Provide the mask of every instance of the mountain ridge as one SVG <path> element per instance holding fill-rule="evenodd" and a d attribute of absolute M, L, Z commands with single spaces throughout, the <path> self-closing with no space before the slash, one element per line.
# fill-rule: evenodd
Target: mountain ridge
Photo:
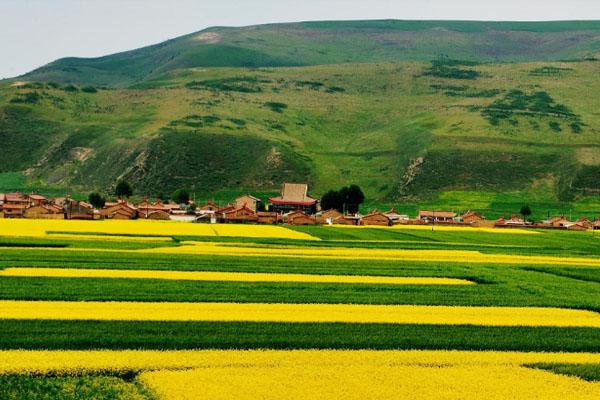
<path fill-rule="evenodd" d="M 17 78 L 22 79 L 118 87 L 124 87 L 140 83 L 177 69 L 201 67 L 244 67 L 248 68 L 325 65 L 330 64 L 418 61 L 427 61 L 441 55 L 449 55 L 453 58 L 482 62 L 551 61 L 589 58 L 600 52 L 600 21 L 505 22 L 501 21 L 456 21 L 360 20 L 354 21 L 314 21 L 234 27 L 211 27 L 149 46 L 95 58 L 62 58 Z"/>

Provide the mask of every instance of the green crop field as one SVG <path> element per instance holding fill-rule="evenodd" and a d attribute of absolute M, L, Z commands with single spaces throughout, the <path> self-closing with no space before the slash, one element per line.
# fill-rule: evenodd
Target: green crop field
<path fill-rule="evenodd" d="M 445 230 L 410 228 L 296 227 L 296 232 L 314 240 L 294 238 L 295 233 L 281 227 L 271 238 L 250 237 L 246 233 L 263 229 L 249 225 L 235 227 L 235 236 L 140 235 L 131 230 L 130 241 L 114 240 L 121 237 L 99 230 L 61 232 L 57 229 L 33 238 L 16 225 L 12 235 L 10 221 L 4 223 L 0 243 L 0 350 L 8 358 L 16 351 L 167 350 L 236 350 L 269 349 L 278 350 L 323 349 L 353 350 L 504 351 L 540 353 L 561 352 L 588 354 L 600 352 L 600 239 L 593 232 L 533 231 L 460 228 Z M 160 399 L 159 389 L 139 378 L 154 367 L 88 367 L 70 372 L 49 366 L 23 374 L 0 361 L 0 395 L 12 399 L 43 398 L 45 392 L 58 399 L 89 398 Z M 402 322 L 358 322 L 345 319 L 330 320 L 315 316 L 303 321 L 228 317 L 227 309 L 245 304 L 258 309 L 263 305 L 299 305 L 299 310 L 325 306 L 446 307 L 441 320 L 431 320 L 429 314 L 417 315 L 417 320 Z M 600 374 L 599 364 L 587 362 L 563 362 L 559 360 L 523 362 L 523 367 L 595 382 Z M 88 316 L 75 309 L 88 303 L 92 310 L 100 305 L 148 308 L 148 315 L 112 316 L 99 309 Z M 414 283 L 397 284 L 360 282 L 366 277 L 447 278 L 464 284 Z M 184 315 L 180 318 L 172 318 L 186 305 L 222 304 L 222 317 Z M 518 313 L 544 310 L 539 322 L 519 321 Z M 569 321 L 578 316 L 552 317 L 563 310 L 590 313 L 582 322 Z M 477 306 L 479 315 L 452 317 L 453 310 L 468 310 Z M 154 319 L 152 309 L 166 303 L 170 314 Z M 236 254 L 236 249 L 267 249 L 267 254 Z M 200 280 L 186 277 L 199 272 L 222 274 Z M 355 277 L 355 283 L 335 283 L 340 277 Z M 341 249 L 348 257 L 328 257 Z M 15 355 L 27 365 L 28 355 Z M 287 280 L 287 276 L 299 276 L 307 280 Z M 96 222 L 96 226 L 111 226 L 112 222 Z M 504 310 L 500 314 L 486 315 L 497 308 Z M 251 280 L 247 276 L 276 277 Z M 509 322 L 499 322 L 506 312 Z M 172 273 L 184 273 L 173 278 L 166 277 Z M 148 273 L 143 277 L 131 274 Z"/>

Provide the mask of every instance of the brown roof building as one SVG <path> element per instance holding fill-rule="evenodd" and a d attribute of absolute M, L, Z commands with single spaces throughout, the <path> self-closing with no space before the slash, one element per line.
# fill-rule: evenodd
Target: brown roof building
<path fill-rule="evenodd" d="M 274 224 L 279 223 L 283 221 L 281 214 L 274 212 L 262 211 L 258 211 L 256 214 L 258 218 L 258 223 L 265 224 Z"/>
<path fill-rule="evenodd" d="M 77 201 L 66 198 L 64 207 L 65 217 L 66 219 L 79 220 L 94 220 L 94 212 L 93 207 L 89 204 L 85 202 L 81 201 Z"/>
<path fill-rule="evenodd" d="M 420 210 L 418 215 L 418 219 L 431 222 L 449 222 L 453 221 L 457 214 L 453 212 L 437 211 Z"/>
<path fill-rule="evenodd" d="M 317 222 L 316 217 L 311 216 L 302 211 L 295 211 L 288 214 L 286 222 L 290 225 L 315 225 Z"/>
<path fill-rule="evenodd" d="M 248 194 L 235 198 L 235 208 L 241 208 L 245 206 L 249 208 L 255 212 L 264 209 L 262 200 L 258 198 Z"/>
<path fill-rule="evenodd" d="M 23 212 L 23 217 L 31 219 L 64 219 L 64 211 L 63 207 L 57 205 L 51 204 L 45 205 L 39 204 L 41 205 L 35 205 L 25 208 Z"/>
<path fill-rule="evenodd" d="M 390 218 L 386 215 L 382 213 L 377 210 L 373 210 L 372 212 L 365 216 L 360 219 L 360 225 L 369 226 L 367 225 L 376 226 L 391 226 L 392 222 Z"/>
<path fill-rule="evenodd" d="M 233 208 L 233 210 L 228 210 L 222 213 L 222 218 L 223 222 L 236 222 L 240 223 L 247 222 L 258 222 L 258 217 L 254 211 L 247 206 L 245 205 L 240 208 Z"/>
<path fill-rule="evenodd" d="M 317 209 L 318 200 L 308 195 L 308 184 L 288 183 L 284 183 L 281 191 L 281 195 L 273 198 L 269 198 L 270 210 L 275 212 L 284 213 L 295 210 L 300 210 L 306 213 L 311 214 L 316 213 Z"/>
<path fill-rule="evenodd" d="M 107 203 L 104 208 L 100 210 L 100 214 L 103 218 L 108 219 L 136 219 L 138 215 L 138 209 L 125 200 L 121 200 L 116 203 Z"/>

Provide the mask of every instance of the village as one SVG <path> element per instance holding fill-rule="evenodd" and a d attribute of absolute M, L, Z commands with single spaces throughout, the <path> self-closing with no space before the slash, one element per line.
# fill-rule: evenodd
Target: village
<path fill-rule="evenodd" d="M 393 208 L 387 211 L 372 210 L 364 215 L 357 213 L 343 213 L 336 209 L 321 210 L 320 200 L 309 195 L 308 185 L 303 183 L 283 183 L 280 196 L 269 198 L 266 204 L 259 198 L 249 194 L 238 197 L 228 204 L 221 206 L 210 200 L 203 204 L 196 204 L 190 199 L 187 204 L 177 204 L 157 199 L 151 202 L 147 198 L 135 205 L 124 199 L 120 199 L 115 202 L 106 202 L 102 208 L 95 208 L 87 202 L 64 197 L 49 198 L 39 194 L 9 193 L 0 193 L 0 218 L 57 219 L 84 220 L 170 220 L 187 222 L 224 223 L 284 224 L 293 225 L 344 225 L 367 226 L 419 225 L 442 226 L 504 228 L 526 228 L 570 230 L 575 231 L 600 230 L 600 218 L 592 220 L 584 217 L 572 222 L 565 215 L 555 216 L 539 222 L 533 222 L 516 215 L 495 220 L 489 220 L 479 212 L 471 210 L 461 213 L 452 211 L 420 210 L 415 217 L 399 213 Z"/>

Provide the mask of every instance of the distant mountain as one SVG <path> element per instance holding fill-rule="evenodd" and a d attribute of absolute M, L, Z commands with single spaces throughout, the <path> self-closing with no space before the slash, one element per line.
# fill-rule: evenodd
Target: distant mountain
<path fill-rule="evenodd" d="M 142 49 L 96 59 L 63 59 L 15 80 L 0 82 L 0 191 L 18 188 L 56 188 L 84 193 L 93 189 L 110 192 L 119 178 L 131 181 L 138 195 L 166 195 L 178 188 L 187 188 L 203 197 L 221 196 L 230 199 L 237 192 L 273 193 L 283 181 L 309 182 L 315 196 L 350 183 L 360 184 L 369 200 L 380 203 L 432 201 L 458 207 L 514 211 L 527 201 L 539 212 L 560 203 L 595 216 L 600 208 L 600 117 L 597 93 L 600 89 L 600 22 L 513 23 L 370 21 L 366 22 L 321 22 L 236 28 L 214 28 Z"/>
<path fill-rule="evenodd" d="M 600 50 L 600 21 L 570 22 L 491 22 L 382 20 L 378 21 L 342 21 L 275 24 L 237 28 L 215 27 L 148 47 L 98 58 L 64 58 L 37 69 L 20 78 L 30 80 L 123 87 L 153 79 L 173 70 L 200 67 L 264 67 L 305 66 L 331 64 L 412 61 L 425 61 L 446 55 L 456 59 L 485 62 L 505 62 L 577 60 L 592 56 Z"/>

